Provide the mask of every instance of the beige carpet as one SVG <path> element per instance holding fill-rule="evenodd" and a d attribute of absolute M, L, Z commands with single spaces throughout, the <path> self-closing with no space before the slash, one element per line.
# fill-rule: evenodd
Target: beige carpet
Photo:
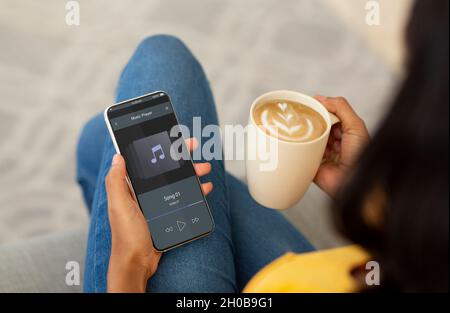
<path fill-rule="evenodd" d="M 44 3 L 30 0 L 1 0 L 0 5 L 0 242 L 9 242 L 36 235 L 86 225 L 88 218 L 74 176 L 75 164 L 74 154 L 76 141 L 81 127 L 88 118 L 113 102 L 113 94 L 118 75 L 137 44 L 146 36 L 157 33 L 170 33 L 182 38 L 202 62 L 212 85 L 222 123 L 245 123 L 250 102 L 262 92 L 281 88 L 330 95 L 345 95 L 365 119 L 372 130 L 384 110 L 383 106 L 396 80 L 390 66 L 360 38 L 360 34 L 338 19 L 324 0 L 248 0 L 244 1 L 204 0 L 139 0 L 127 1 L 81 0 L 81 27 L 68 27 L 65 23 L 64 0 L 48 0 Z M 319 247 L 333 246 L 340 242 L 329 227 L 327 198 L 314 186 L 300 204 L 285 212 L 305 234 Z M 243 179 L 243 164 L 230 162 L 228 169 Z"/>

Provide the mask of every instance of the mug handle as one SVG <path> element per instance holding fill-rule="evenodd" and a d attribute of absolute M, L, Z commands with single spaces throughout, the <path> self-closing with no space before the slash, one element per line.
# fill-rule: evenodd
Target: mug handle
<path fill-rule="evenodd" d="M 331 125 L 332 126 L 336 124 L 341 122 L 340 120 L 335 114 L 328 112 L 330 117 Z"/>
<path fill-rule="evenodd" d="M 330 117 L 331 126 L 335 125 L 336 124 L 341 122 L 341 121 L 335 114 L 328 112 L 328 113 Z M 330 160 L 325 159 L 325 158 L 323 155 L 321 162 L 322 165 L 324 163 Z M 336 158 L 331 161 L 335 162 L 338 162 L 338 159 Z"/>

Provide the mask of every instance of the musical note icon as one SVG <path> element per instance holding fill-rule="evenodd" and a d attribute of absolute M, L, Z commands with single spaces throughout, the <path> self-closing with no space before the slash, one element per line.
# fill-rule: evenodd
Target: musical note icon
<path fill-rule="evenodd" d="M 151 148 L 153 154 L 153 158 L 151 159 L 151 163 L 154 164 L 157 162 L 157 154 L 159 154 L 159 159 L 165 159 L 165 155 L 163 150 L 161 144 L 159 144 Z"/>

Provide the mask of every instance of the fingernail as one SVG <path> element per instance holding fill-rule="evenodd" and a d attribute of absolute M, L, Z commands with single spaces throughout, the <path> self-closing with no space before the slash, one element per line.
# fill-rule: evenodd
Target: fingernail
<path fill-rule="evenodd" d="M 321 101 L 327 100 L 326 99 L 326 97 L 322 95 L 321 95 L 317 94 L 319 95 L 314 96 Z"/>
<path fill-rule="evenodd" d="M 117 154 L 116 153 L 113 157 L 112 161 L 112 165 L 115 165 L 119 163 L 119 155 Z"/>

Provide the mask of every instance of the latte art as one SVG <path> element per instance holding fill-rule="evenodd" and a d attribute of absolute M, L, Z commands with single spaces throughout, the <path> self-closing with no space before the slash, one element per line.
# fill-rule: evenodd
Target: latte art
<path fill-rule="evenodd" d="M 283 140 L 297 142 L 306 142 L 311 141 L 321 136 L 326 131 L 326 123 L 321 115 L 309 107 L 298 102 L 283 100 L 272 100 L 259 105 L 255 109 L 253 114 L 256 124 L 264 130 L 267 134 Z"/>

